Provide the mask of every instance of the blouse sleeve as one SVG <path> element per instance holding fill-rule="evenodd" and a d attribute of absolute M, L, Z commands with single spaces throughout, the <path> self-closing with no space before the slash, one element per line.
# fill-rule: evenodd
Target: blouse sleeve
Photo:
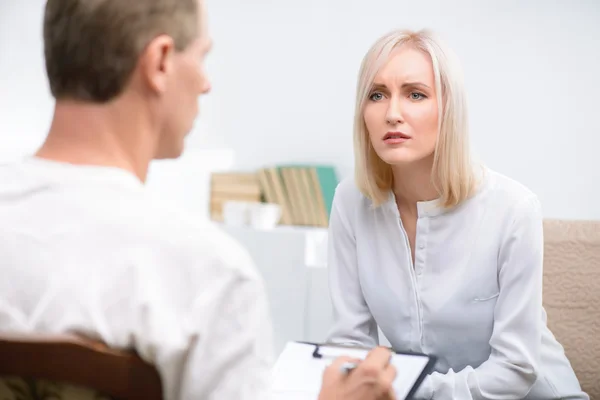
<path fill-rule="evenodd" d="M 333 202 L 329 225 L 328 264 L 329 286 L 333 309 L 333 326 L 328 338 L 330 342 L 369 347 L 374 347 L 378 345 L 378 335 L 376 323 L 369 310 L 362 293 L 357 264 L 356 240 L 351 225 L 345 211 L 344 197 L 338 187 Z"/>

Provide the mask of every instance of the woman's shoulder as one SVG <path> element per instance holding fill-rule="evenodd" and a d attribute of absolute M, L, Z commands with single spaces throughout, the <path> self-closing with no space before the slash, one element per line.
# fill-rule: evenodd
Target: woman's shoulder
<path fill-rule="evenodd" d="M 515 179 L 494 170 L 487 168 L 485 170 L 485 180 L 488 194 L 496 208 L 505 210 L 510 213 L 513 212 L 519 212 L 520 209 L 533 207 L 538 209 L 539 205 L 538 197 L 534 191 L 523 183 Z"/>
<path fill-rule="evenodd" d="M 335 201 L 337 205 L 342 207 L 345 209 L 354 209 L 358 207 L 366 206 L 369 201 L 361 192 L 356 184 L 354 177 L 348 177 L 341 180 L 337 186 L 335 192 Z"/>
<path fill-rule="evenodd" d="M 525 198 L 535 197 L 536 195 L 530 188 L 523 183 L 517 180 L 499 172 L 486 167 L 485 171 L 486 179 L 495 195 L 507 200 L 514 200 L 518 201 Z"/>

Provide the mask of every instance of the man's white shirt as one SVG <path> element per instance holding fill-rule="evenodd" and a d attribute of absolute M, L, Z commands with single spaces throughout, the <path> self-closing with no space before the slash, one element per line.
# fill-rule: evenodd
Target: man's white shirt
<path fill-rule="evenodd" d="M 129 172 L 115 168 L 72 165 L 32 158 L 0 167 L 0 262 L 2 277 L 0 281 L 0 332 L 45 333 L 73 332 L 99 339 L 116 348 L 134 348 L 143 358 L 157 367 L 161 377 L 166 400 L 192 399 L 259 399 L 267 387 L 273 360 L 271 322 L 264 284 L 248 254 L 241 246 L 208 221 L 202 221 L 158 202 L 147 193 L 142 183 Z"/>

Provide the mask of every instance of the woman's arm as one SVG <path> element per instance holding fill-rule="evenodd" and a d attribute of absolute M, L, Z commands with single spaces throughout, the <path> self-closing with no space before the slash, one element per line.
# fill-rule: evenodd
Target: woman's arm
<path fill-rule="evenodd" d="M 338 186 L 333 202 L 329 225 L 329 233 L 328 264 L 330 293 L 333 307 L 333 327 L 328 337 L 328 341 L 360 346 L 373 347 L 378 345 L 378 337 L 377 326 L 363 297 L 358 274 L 356 246 L 355 238 L 352 227 L 345 209 L 346 203 L 351 198 Z"/>
<path fill-rule="evenodd" d="M 458 372 L 451 371 L 447 374 L 433 373 L 423 383 L 418 394 L 419 398 L 442 400 L 449 399 L 520 399 L 525 397 L 537 379 L 540 355 L 541 337 L 543 254 L 543 222 L 539 202 L 534 195 L 519 203 L 513 213 L 514 219 L 503 236 L 498 259 L 498 275 L 500 291 L 494 312 L 494 329 L 490 340 L 491 352 L 490 358 L 477 368 L 468 367 Z"/>

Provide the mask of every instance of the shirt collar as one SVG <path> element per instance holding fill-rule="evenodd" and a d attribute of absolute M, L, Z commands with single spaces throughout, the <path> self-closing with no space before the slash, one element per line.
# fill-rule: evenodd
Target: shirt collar
<path fill-rule="evenodd" d="M 79 183 L 94 184 L 110 182 L 114 184 L 137 189 L 143 189 L 144 185 L 132 172 L 119 168 L 115 167 L 88 165 L 79 165 L 58 161 L 48 160 L 34 156 L 29 156 L 22 159 L 26 164 L 37 167 L 41 173 L 46 175 L 50 178 L 55 177 L 55 172 L 60 172 L 60 182 Z"/>
<path fill-rule="evenodd" d="M 428 201 L 421 201 L 417 202 L 417 207 L 418 217 L 434 217 L 445 213 L 450 210 L 441 204 L 441 198 L 432 200 Z M 398 214 L 398 210 L 394 193 L 390 190 L 388 199 L 386 203 L 385 202 L 386 207 L 397 214 Z"/>

